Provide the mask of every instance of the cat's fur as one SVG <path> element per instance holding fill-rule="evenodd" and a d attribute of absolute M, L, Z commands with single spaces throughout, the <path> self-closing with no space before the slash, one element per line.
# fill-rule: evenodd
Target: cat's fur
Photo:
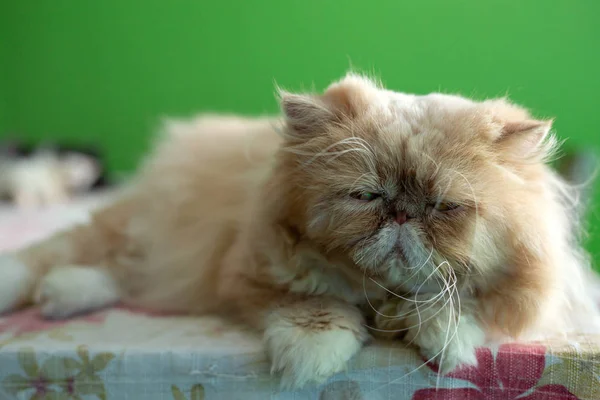
<path fill-rule="evenodd" d="M 418 345 L 425 356 L 441 364 L 445 372 L 462 363 L 475 363 L 474 350 L 489 337 L 517 338 L 539 333 L 559 333 L 575 327 L 572 316 L 582 314 L 592 321 L 597 314 L 585 287 L 586 264 L 576 241 L 576 218 L 564 183 L 544 164 L 554 143 L 548 121 L 534 121 L 526 111 L 503 100 L 476 102 L 461 97 L 438 94 L 416 96 L 386 91 L 368 79 L 350 74 L 321 95 L 281 93 L 283 120 L 208 116 L 167 125 L 167 135 L 147 162 L 127 194 L 93 216 L 92 222 L 0 260 L 0 311 L 7 311 L 34 299 L 47 317 L 61 317 L 118 302 L 160 310 L 196 313 L 216 313 L 242 321 L 263 332 L 273 371 L 281 372 L 285 383 L 295 386 L 323 379 L 343 369 L 370 336 L 360 309 L 383 304 L 375 321 L 380 332 L 406 332 L 404 339 Z"/>

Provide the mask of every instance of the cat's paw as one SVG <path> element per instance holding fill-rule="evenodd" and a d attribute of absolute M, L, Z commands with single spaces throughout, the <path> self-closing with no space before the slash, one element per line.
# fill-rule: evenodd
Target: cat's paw
<path fill-rule="evenodd" d="M 419 313 L 411 313 L 410 317 L 406 319 L 407 332 L 404 340 L 419 347 L 421 353 L 426 359 L 438 365 L 441 374 L 446 374 L 461 366 L 477 365 L 476 349 L 485 344 L 485 333 L 478 322 L 472 315 L 466 314 L 458 315 L 450 309 L 448 305 L 439 304 L 428 308 L 428 305 L 421 305 Z"/>
<path fill-rule="evenodd" d="M 41 281 L 35 293 L 35 302 L 40 305 L 41 314 L 47 318 L 65 318 L 77 313 L 94 309 L 115 303 L 119 297 L 116 283 L 106 270 L 99 268 L 90 268 L 74 266 L 66 266 L 52 269 Z"/>
<path fill-rule="evenodd" d="M 302 332 L 301 329 L 293 328 L 278 329 L 274 328 L 267 332 L 266 340 L 267 350 L 272 361 L 271 373 L 281 373 L 282 386 L 289 388 L 301 387 L 309 383 L 321 383 L 338 372 L 345 370 L 348 360 L 358 352 L 362 346 L 362 342 L 352 332 L 345 330 L 331 330 L 319 332 Z"/>
<path fill-rule="evenodd" d="M 30 269 L 22 262 L 13 256 L 7 255 L 0 255 L 0 314 L 13 310 L 16 307 L 25 302 L 30 295 L 30 290 L 33 285 L 33 275 Z"/>
<path fill-rule="evenodd" d="M 362 324 L 360 313 L 352 308 L 345 309 L 341 307 L 331 310 L 311 310 L 291 309 L 287 316 L 276 314 L 270 318 L 264 335 L 266 347 L 272 363 L 271 373 L 280 373 L 282 386 L 286 388 L 298 388 L 310 383 L 321 383 L 337 373 L 346 369 L 347 363 L 360 349 L 369 336 Z"/>
<path fill-rule="evenodd" d="M 470 316 L 460 316 L 458 326 L 453 326 L 448 334 L 444 332 L 433 333 L 429 334 L 425 333 L 415 341 L 420 348 L 422 354 L 427 360 L 431 360 L 438 365 L 441 374 L 445 374 L 451 372 L 461 366 L 477 366 L 476 349 L 485 344 L 485 334 L 477 322 Z"/>

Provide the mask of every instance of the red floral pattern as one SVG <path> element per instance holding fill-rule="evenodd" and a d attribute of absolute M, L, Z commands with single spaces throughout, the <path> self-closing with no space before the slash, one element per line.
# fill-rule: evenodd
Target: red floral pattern
<path fill-rule="evenodd" d="M 414 393 L 413 400 L 460 400 L 464 399 L 481 400 L 506 400 L 510 399 L 531 400 L 577 400 L 576 396 L 569 392 L 567 388 L 561 385 L 549 384 L 537 387 L 536 385 L 542 376 L 545 366 L 545 347 L 540 345 L 505 344 L 501 345 L 495 358 L 490 349 L 482 348 L 477 351 L 478 365 L 461 368 L 445 376 L 470 382 L 478 388 L 466 388 L 440 389 L 430 388 L 418 390 Z M 433 371 L 437 372 L 436 366 L 430 366 Z"/>

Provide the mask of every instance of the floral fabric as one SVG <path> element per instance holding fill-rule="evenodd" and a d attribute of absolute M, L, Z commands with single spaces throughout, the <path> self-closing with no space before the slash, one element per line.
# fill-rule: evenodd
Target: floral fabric
<path fill-rule="evenodd" d="M 337 375 L 321 385 L 297 391 L 280 392 L 278 378 L 270 376 L 269 367 L 259 337 L 241 327 L 211 317 L 157 316 L 121 307 L 66 321 L 46 321 L 41 318 L 37 310 L 31 309 L 0 318 L 0 399 L 101 399 L 185 400 L 216 399 L 318 399 L 322 400 L 399 399 L 502 399 L 549 400 L 600 399 L 600 336 L 573 337 L 557 342 L 503 345 L 496 349 L 483 348 L 478 351 L 478 366 L 461 369 L 443 377 L 438 375 L 434 366 L 425 365 L 415 350 L 396 342 L 377 342 L 364 349 L 351 363 L 348 371 Z"/>

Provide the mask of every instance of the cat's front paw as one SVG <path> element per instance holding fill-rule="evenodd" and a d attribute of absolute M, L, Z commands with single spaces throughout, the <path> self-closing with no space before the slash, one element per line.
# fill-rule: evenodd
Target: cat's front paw
<path fill-rule="evenodd" d="M 463 365 L 477 365 L 476 349 L 485 344 L 485 334 L 477 320 L 470 314 L 458 314 L 447 305 L 440 304 L 431 306 L 421 303 L 419 312 L 417 314 L 416 309 L 411 312 L 410 308 L 415 308 L 413 303 L 412 307 L 405 304 L 404 310 L 398 310 L 410 316 L 406 320 L 406 335 L 403 340 L 419 347 L 421 353 L 427 360 L 437 364 L 441 374 L 446 374 Z"/>
<path fill-rule="evenodd" d="M 281 373 L 282 385 L 289 388 L 301 387 L 308 383 L 321 383 L 333 375 L 345 369 L 349 359 L 358 352 L 363 343 L 351 332 L 342 330 L 329 331 L 310 333 L 287 332 L 281 331 L 267 338 L 267 349 L 272 362 L 271 373 Z"/>
<path fill-rule="evenodd" d="M 277 315 L 270 319 L 268 326 L 265 332 L 265 344 L 272 363 L 271 372 L 281 374 L 282 386 L 286 388 L 298 388 L 310 383 L 320 383 L 337 373 L 345 370 L 348 361 L 360 350 L 368 335 L 362 324 L 352 322 L 361 318 L 351 318 L 338 320 L 325 311 L 315 312 L 312 316 L 301 315 L 300 310 L 294 310 L 299 313 L 292 318 Z"/>
<path fill-rule="evenodd" d="M 485 334 L 476 321 L 471 316 L 461 316 L 458 321 L 458 326 L 452 326 L 448 334 L 442 330 L 437 332 L 425 333 L 419 338 L 417 337 L 415 341 L 420 348 L 423 355 L 427 360 L 431 360 L 438 365 L 441 374 L 445 374 L 451 372 L 461 366 L 477 365 L 476 350 L 485 343 Z"/>

